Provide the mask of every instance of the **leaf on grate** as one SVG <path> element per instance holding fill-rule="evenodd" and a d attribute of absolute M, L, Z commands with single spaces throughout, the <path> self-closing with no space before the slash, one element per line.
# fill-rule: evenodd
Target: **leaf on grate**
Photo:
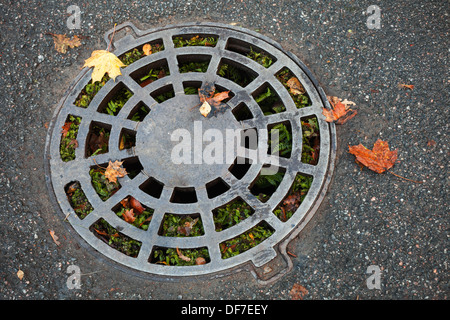
<path fill-rule="evenodd" d="M 86 59 L 83 67 L 94 67 L 92 74 L 92 82 L 101 81 L 106 72 L 113 81 L 118 76 L 122 74 L 120 68 L 126 66 L 117 56 L 110 52 L 105 50 L 96 50 L 92 52 L 92 53 L 90 58 Z"/>
<path fill-rule="evenodd" d="M 300 95 L 305 93 L 306 91 L 303 86 L 298 79 L 299 78 L 293 77 L 286 82 L 286 85 L 290 88 L 290 92 L 294 95 Z"/>
<path fill-rule="evenodd" d="M 192 260 L 188 257 L 182 254 L 181 252 L 178 248 L 177 246 L 176 250 L 179 258 L 187 262 L 191 261 Z"/>
<path fill-rule="evenodd" d="M 123 213 L 122 215 L 125 221 L 129 223 L 133 223 L 135 221 L 136 217 L 134 215 L 133 209 L 126 209 Z"/>
<path fill-rule="evenodd" d="M 215 88 L 214 84 L 205 82 L 199 89 L 199 97 L 202 104 L 199 110 L 204 117 L 217 116 L 218 113 L 224 113 L 228 106 L 228 104 L 221 102 L 229 97 L 229 91 L 220 92 L 215 94 Z"/>
<path fill-rule="evenodd" d="M 116 183 L 117 181 L 117 177 L 123 177 L 127 174 L 126 169 L 122 167 L 123 162 L 116 160 L 114 163 L 110 161 L 108 166 L 105 171 L 104 175 L 108 180 L 110 182 Z"/>
<path fill-rule="evenodd" d="M 357 111 L 349 108 L 349 105 L 354 105 L 355 103 L 346 99 L 343 101 L 337 97 L 331 96 L 327 96 L 332 108 L 329 110 L 324 107 L 322 113 L 326 118 L 326 122 L 336 122 L 336 124 L 343 124 L 352 118 L 357 114 Z"/>
<path fill-rule="evenodd" d="M 293 300 L 303 300 L 303 298 L 307 293 L 308 295 L 308 291 L 306 288 L 299 284 L 295 283 L 292 288 L 290 292 L 291 298 Z"/>
<path fill-rule="evenodd" d="M 374 145 L 373 150 L 369 150 L 361 144 L 354 146 L 349 146 L 349 152 L 356 156 L 357 162 L 378 173 L 381 173 L 389 169 L 394 165 L 397 158 L 397 150 L 390 151 L 389 149 L 388 142 L 383 141 L 379 138 Z"/>
<path fill-rule="evenodd" d="M 143 51 L 146 56 L 151 55 L 152 53 L 152 49 L 151 45 L 147 43 L 147 45 L 146 43 L 143 47 Z"/>
<path fill-rule="evenodd" d="M 135 210 L 137 214 L 141 214 L 145 209 L 138 200 L 131 196 L 129 198 L 129 203 L 131 207 L 131 208 Z"/>
<path fill-rule="evenodd" d="M 47 33 L 53 37 L 55 48 L 58 52 L 62 53 L 66 53 L 68 48 L 72 48 L 80 46 L 81 44 L 80 38 L 76 35 L 71 38 L 67 37 L 65 34 L 61 34 Z"/>

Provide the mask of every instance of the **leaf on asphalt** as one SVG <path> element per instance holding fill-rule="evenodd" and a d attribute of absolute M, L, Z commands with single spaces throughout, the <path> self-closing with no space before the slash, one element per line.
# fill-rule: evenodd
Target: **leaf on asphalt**
<path fill-rule="evenodd" d="M 117 177 L 123 177 L 127 174 L 126 169 L 122 167 L 123 162 L 116 160 L 114 163 L 110 161 L 108 166 L 105 171 L 105 176 L 108 180 L 109 182 L 116 183 L 117 181 Z"/>
<path fill-rule="evenodd" d="M 199 96 L 201 104 L 200 113 L 205 117 L 217 116 L 218 113 L 224 113 L 228 106 L 228 104 L 221 102 L 229 97 L 229 91 L 220 92 L 215 94 L 215 88 L 214 84 L 205 82 L 199 90 Z"/>
<path fill-rule="evenodd" d="M 357 111 L 349 108 L 349 105 L 355 105 L 355 103 L 346 99 L 343 101 L 337 97 L 329 96 L 328 95 L 328 99 L 330 103 L 332 108 L 329 110 L 324 107 L 322 113 L 326 118 L 326 122 L 336 122 L 336 124 L 343 124 L 352 118 L 357 114 Z"/>
<path fill-rule="evenodd" d="M 20 281 L 21 280 L 22 280 L 24 276 L 24 272 L 23 271 L 19 269 L 16 274 Z"/>
<path fill-rule="evenodd" d="M 357 162 L 378 173 L 382 173 L 392 167 L 397 159 L 397 150 L 390 151 L 389 148 L 388 143 L 379 139 L 374 144 L 373 150 L 369 150 L 361 144 L 354 146 L 349 146 L 349 152 L 356 156 L 356 160 Z"/>
<path fill-rule="evenodd" d="M 286 85 L 290 88 L 290 92 L 294 95 L 300 95 L 305 93 L 306 91 L 303 86 L 298 79 L 299 78 L 293 77 L 286 82 Z"/>
<path fill-rule="evenodd" d="M 290 292 L 291 298 L 293 300 L 303 300 L 303 298 L 307 293 L 308 295 L 308 291 L 306 288 L 299 284 L 295 283 L 292 288 Z"/>
<path fill-rule="evenodd" d="M 58 247 L 60 244 L 61 243 L 57 240 L 59 239 L 58 236 L 56 236 L 55 232 L 53 230 L 49 230 L 49 232 L 53 240 Z"/>
<path fill-rule="evenodd" d="M 83 67 L 94 67 L 92 74 L 92 82 L 101 81 L 106 72 L 114 81 L 117 76 L 121 75 L 121 69 L 119 68 L 127 66 L 111 52 L 104 50 L 96 50 L 92 52 L 92 53 L 90 58 L 86 59 Z"/>
<path fill-rule="evenodd" d="M 146 43 L 143 47 L 143 51 L 146 56 L 151 55 L 152 53 L 152 49 L 151 45 L 147 43 L 147 45 Z"/>
<path fill-rule="evenodd" d="M 81 44 L 80 38 L 76 35 L 71 38 L 67 37 L 65 34 L 61 34 L 47 33 L 50 34 L 53 38 L 55 48 L 58 52 L 62 53 L 66 53 L 68 48 L 72 48 L 80 46 Z"/>
<path fill-rule="evenodd" d="M 191 261 L 192 260 L 188 257 L 183 255 L 179 249 L 178 248 L 177 246 L 176 250 L 179 258 L 187 262 Z"/>
<path fill-rule="evenodd" d="M 414 89 L 414 85 L 411 85 L 400 83 L 398 85 L 399 88 L 404 89 L 408 89 L 412 90 Z"/>

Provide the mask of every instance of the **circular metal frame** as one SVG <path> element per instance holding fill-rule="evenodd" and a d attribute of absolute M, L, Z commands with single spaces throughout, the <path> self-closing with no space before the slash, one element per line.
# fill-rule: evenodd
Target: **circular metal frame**
<path fill-rule="evenodd" d="M 149 55 L 122 69 L 122 75 L 106 83 L 85 110 L 74 105 L 75 99 L 91 78 L 91 70 L 83 69 L 57 108 L 48 132 L 45 155 L 47 184 L 57 207 L 81 240 L 120 266 L 134 270 L 141 274 L 167 278 L 221 274 L 240 267 L 251 265 L 260 267 L 277 257 L 277 247 L 289 262 L 285 252 L 286 246 L 303 228 L 318 208 L 324 196 L 333 172 L 336 144 L 334 124 L 326 123 L 322 114 L 322 108 L 329 108 L 326 96 L 311 73 L 299 59 L 271 39 L 246 29 L 222 24 L 198 23 L 175 25 L 144 31 L 140 30 L 130 23 L 125 23 L 116 29 L 128 28 L 135 34 L 129 34 L 113 43 L 117 57 L 150 41 L 162 40 L 165 50 Z M 197 201 L 190 203 L 175 203 L 170 200 L 175 187 L 189 187 L 195 179 L 189 179 L 185 184 L 171 172 L 169 181 L 161 181 L 164 185 L 158 198 L 144 192 L 138 187 L 147 181 L 158 170 L 164 170 L 164 165 L 150 161 L 133 180 L 126 176 L 118 179 L 122 188 L 105 202 L 100 199 L 92 186 L 88 169 L 99 163 L 135 157 L 157 155 L 158 150 L 145 151 L 145 140 L 152 135 L 152 117 L 166 102 L 166 108 L 176 108 L 169 100 L 160 105 L 150 94 L 164 86 L 172 86 L 176 97 L 184 97 L 183 82 L 202 82 L 210 82 L 233 92 L 233 96 L 227 103 L 230 108 L 228 114 L 241 103 L 246 103 L 254 118 L 237 122 L 242 130 L 256 128 L 258 133 L 258 157 L 264 154 L 263 158 L 254 159 L 250 168 L 242 178 L 238 179 L 228 171 L 211 169 L 210 181 L 220 177 L 229 187 L 228 191 L 210 199 L 204 186 L 210 174 L 204 174 L 199 184 L 190 187 L 195 189 Z M 172 266 L 150 263 L 149 258 L 154 247 L 177 248 L 207 248 L 211 259 L 207 264 L 193 266 Z M 186 214 L 198 213 L 203 223 L 204 235 L 196 237 L 166 237 L 157 235 L 165 213 Z M 273 234 L 258 245 L 234 257 L 222 259 L 219 244 L 247 231 L 263 221 L 273 229 Z M 104 219 L 122 233 L 143 243 L 137 257 L 129 257 L 117 251 L 101 240 L 89 228 L 100 218 Z M 308 175 L 314 178 L 308 194 L 293 216 L 286 222 L 280 221 L 272 212 L 288 192 L 297 173 Z M 148 229 L 144 231 L 129 224 L 115 215 L 112 208 L 129 194 L 155 210 Z M 253 208 L 254 214 L 238 224 L 219 233 L 215 229 L 212 214 L 214 209 L 228 203 L 238 196 Z M 286 170 L 283 181 L 267 202 L 260 202 L 248 189 L 265 164 L 275 163 Z M 316 115 L 320 130 L 320 153 L 317 165 L 304 164 L 301 160 L 302 142 L 302 130 L 300 118 Z M 266 151 L 269 138 L 265 129 L 272 124 L 290 121 L 293 138 L 292 153 L 290 159 L 268 155 Z M 63 162 L 59 154 L 62 127 L 69 115 L 82 117 L 77 138 L 79 144 L 74 161 Z M 284 66 L 292 71 L 304 86 L 312 102 L 311 106 L 297 109 L 288 92 L 275 76 Z M 92 122 L 108 125 L 111 129 L 108 153 L 86 158 L 85 152 L 87 135 Z M 78 180 L 94 210 L 82 220 L 75 215 L 64 190 L 65 186 L 73 180 Z M 277 93 L 286 108 L 285 112 L 265 116 L 252 96 L 264 84 L 269 84 Z M 217 69 L 223 58 L 251 70 L 258 76 L 245 87 L 217 75 Z M 162 59 L 166 60 L 171 74 L 142 88 L 130 75 L 137 70 Z M 98 112 L 98 107 L 118 85 L 125 85 L 133 94 L 116 117 Z M 268 69 L 241 54 L 227 49 L 230 39 L 259 48 L 273 56 L 276 60 Z M 218 37 L 217 45 L 213 47 L 191 47 L 175 48 L 172 40 L 174 36 L 195 34 L 212 35 Z M 180 73 L 177 58 L 181 56 L 189 58 L 199 55 L 208 56 L 210 61 L 207 73 Z M 129 150 L 119 150 L 120 134 L 123 129 L 137 133 L 137 146 Z M 130 112 L 142 101 L 151 109 L 150 113 L 141 123 L 129 119 Z M 187 126 L 192 119 L 205 122 L 212 120 L 201 116 L 198 112 L 192 112 L 194 118 L 179 117 L 176 124 L 168 127 Z M 215 126 L 225 129 L 230 121 L 221 121 L 221 114 L 214 120 Z M 109 44 L 111 31 L 105 35 L 105 41 Z M 194 174 L 184 168 L 182 175 Z M 161 127 L 167 120 L 155 122 Z"/>

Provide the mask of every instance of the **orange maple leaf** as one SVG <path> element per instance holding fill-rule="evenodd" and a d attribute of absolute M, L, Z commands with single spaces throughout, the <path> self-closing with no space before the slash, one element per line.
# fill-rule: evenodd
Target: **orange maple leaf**
<path fill-rule="evenodd" d="M 322 113 L 326 118 L 326 122 L 336 122 L 336 124 L 343 124 L 352 118 L 357 114 L 357 111 L 349 108 L 348 105 L 355 103 L 346 99 L 343 101 L 336 97 L 330 97 L 329 95 L 328 99 L 330 103 L 332 108 L 329 110 L 324 107 Z"/>
<path fill-rule="evenodd" d="M 361 144 L 354 146 L 349 146 L 349 152 L 356 156 L 356 160 L 368 168 L 378 173 L 382 173 L 387 170 L 393 167 L 397 159 L 397 150 L 390 151 L 389 148 L 388 143 L 379 139 L 374 144 L 373 150 L 369 150 Z"/>
<path fill-rule="evenodd" d="M 125 168 L 122 168 L 122 163 L 124 163 L 117 160 L 114 163 L 110 161 L 108 166 L 105 171 L 105 176 L 108 180 L 109 182 L 116 183 L 117 181 L 117 177 L 123 177 L 128 174 L 127 173 Z"/>

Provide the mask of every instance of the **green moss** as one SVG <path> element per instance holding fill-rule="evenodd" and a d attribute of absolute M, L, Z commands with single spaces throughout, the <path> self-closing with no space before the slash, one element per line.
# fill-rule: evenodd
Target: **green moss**
<path fill-rule="evenodd" d="M 129 90 L 126 88 L 122 88 L 108 103 L 107 107 L 102 111 L 102 113 L 106 113 L 113 116 L 116 116 L 128 100 L 132 97 L 133 93 Z"/>
<path fill-rule="evenodd" d="M 194 72 L 198 72 L 205 73 L 207 70 L 209 65 L 209 61 L 206 61 L 202 62 L 191 62 L 183 63 L 179 65 L 179 69 L 180 73 Z"/>
<path fill-rule="evenodd" d="M 301 161 L 305 163 L 311 164 L 313 165 L 317 164 L 320 148 L 320 133 L 319 128 L 318 121 L 316 117 L 312 117 L 307 119 L 301 120 L 302 130 L 303 134 L 302 137 L 303 141 Z"/>
<path fill-rule="evenodd" d="M 242 87 L 246 86 L 255 79 L 255 76 L 239 68 L 232 65 L 226 63 L 222 63 L 219 68 L 218 72 L 218 75 L 234 82 Z"/>
<path fill-rule="evenodd" d="M 312 104 L 309 97 L 307 93 L 295 95 L 291 93 L 290 89 L 287 83 L 294 75 L 289 69 L 285 68 L 283 68 L 276 76 L 277 78 L 289 92 L 289 93 L 295 104 L 297 108 L 303 108 L 309 106 Z"/>
<path fill-rule="evenodd" d="M 74 103 L 77 107 L 87 108 L 94 97 L 105 84 L 109 81 L 110 77 L 106 73 L 101 80 L 94 83 L 90 82 L 85 87 L 81 92 Z"/>
<path fill-rule="evenodd" d="M 174 47 L 176 48 L 190 46 L 208 46 L 215 47 L 217 43 L 218 38 L 212 37 L 200 37 L 199 34 L 188 39 L 186 38 L 181 37 L 181 36 L 173 38 Z"/>
<path fill-rule="evenodd" d="M 187 215 L 166 214 L 162 223 L 161 231 L 160 235 L 170 237 L 184 237 L 188 236 L 191 237 L 200 236 L 204 234 L 202 222 L 199 217 L 195 218 L 193 216 Z"/>
<path fill-rule="evenodd" d="M 289 192 L 283 202 L 277 206 L 273 212 L 280 220 L 284 222 L 290 219 L 294 213 L 303 201 L 307 194 L 311 186 L 313 179 L 312 177 L 299 174 L 297 174 L 295 178 L 292 186 Z"/>
<path fill-rule="evenodd" d="M 239 223 L 249 217 L 252 213 L 252 209 L 247 203 L 240 199 L 237 199 L 227 204 L 225 207 L 214 210 L 214 215 L 215 231 L 221 231 L 231 227 Z"/>
<path fill-rule="evenodd" d="M 207 248 L 180 249 L 178 250 L 182 256 L 189 258 L 189 261 L 185 261 L 188 259 L 182 259 L 179 255 L 176 248 L 159 248 L 154 250 L 152 254 L 151 263 L 155 263 L 160 264 L 176 266 L 192 266 L 197 264 L 196 262 L 197 258 L 203 258 L 206 263 L 210 261 L 209 253 Z"/>
<path fill-rule="evenodd" d="M 120 185 L 118 182 L 114 183 L 109 181 L 104 175 L 105 169 L 100 167 L 91 169 L 89 173 L 91 177 L 91 182 L 95 190 L 101 199 L 104 201 L 108 199 L 116 192 L 120 189 Z"/>
<path fill-rule="evenodd" d="M 284 112 L 286 109 L 282 103 L 281 99 L 278 96 L 270 87 L 267 87 L 266 90 L 255 97 L 255 100 L 265 115 L 269 115 Z"/>
<path fill-rule="evenodd" d="M 77 137 L 79 126 L 81 122 L 81 117 L 77 117 L 70 115 L 64 126 L 65 129 L 68 129 L 66 133 L 62 135 L 60 146 L 60 153 L 61 159 L 65 162 L 71 161 L 75 159 L 75 150 L 78 146 Z"/>
<path fill-rule="evenodd" d="M 113 227 L 102 218 L 95 223 L 90 227 L 91 231 L 95 233 L 96 235 L 110 246 L 115 249 L 129 256 L 133 257 L 137 257 L 142 243 L 127 236 L 121 233 Z"/>
<path fill-rule="evenodd" d="M 265 223 L 261 223 L 242 234 L 234 238 L 221 243 L 220 244 L 221 253 L 223 260 L 240 254 L 256 246 L 269 237 L 273 234 L 273 230 Z"/>
<path fill-rule="evenodd" d="M 83 191 L 79 182 L 72 182 L 66 189 L 66 194 L 68 198 L 70 204 L 79 218 L 84 219 L 87 215 L 93 211 L 93 207 L 89 202 Z"/>
<path fill-rule="evenodd" d="M 266 68 L 270 67 L 273 63 L 273 60 L 269 56 L 262 52 L 258 52 L 253 50 L 253 48 L 250 48 L 250 52 L 247 55 L 247 57 L 257 62 Z"/>

